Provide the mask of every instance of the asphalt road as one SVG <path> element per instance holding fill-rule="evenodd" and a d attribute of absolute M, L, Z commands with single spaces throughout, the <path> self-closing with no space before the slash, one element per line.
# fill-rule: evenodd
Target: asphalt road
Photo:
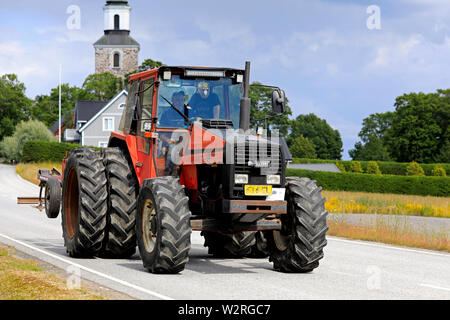
<path fill-rule="evenodd" d="M 450 254 L 438 252 L 392 246 L 375 243 L 352 241 L 330 237 L 320 267 L 308 274 L 285 274 L 274 271 L 270 262 L 266 259 L 216 259 L 209 256 L 203 245 L 203 239 L 197 231 L 193 233 L 190 260 L 183 272 L 177 275 L 154 275 L 145 270 L 137 254 L 130 259 L 109 260 L 105 259 L 74 259 L 67 256 L 63 244 L 60 218 L 53 220 L 47 219 L 44 212 L 40 212 L 29 205 L 16 205 L 16 196 L 37 196 L 39 189 L 16 175 L 13 167 L 0 165 L 0 242 L 12 246 L 32 256 L 66 270 L 69 278 L 77 275 L 106 287 L 119 291 L 139 299 L 210 299 L 233 300 L 262 299 L 266 300 L 279 299 L 289 300 L 294 299 L 450 299 Z"/>

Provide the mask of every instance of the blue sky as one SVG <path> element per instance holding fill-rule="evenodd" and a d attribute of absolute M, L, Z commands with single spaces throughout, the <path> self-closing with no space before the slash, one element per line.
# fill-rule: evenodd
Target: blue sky
<path fill-rule="evenodd" d="M 279 86 L 285 90 L 295 116 L 312 112 L 324 119 L 334 128 L 340 131 L 344 144 L 343 159 L 349 159 L 348 150 L 354 147 L 363 119 L 373 113 L 392 111 L 395 97 L 410 92 L 432 92 L 439 88 L 450 88 L 450 0 L 393 0 L 387 1 L 341 0 L 283 0 L 275 1 L 261 0 L 193 1 L 129 0 L 132 7 L 131 24 L 131 35 L 141 44 L 140 61 L 150 58 L 172 65 L 205 65 L 243 68 L 246 60 L 253 62 L 251 80 Z M 103 34 L 103 0 L 44 0 L 36 1 L 18 0 L 3 2 L 0 14 L 0 74 L 16 72 L 27 87 L 27 95 L 32 98 L 39 94 L 46 94 L 58 84 L 58 65 L 63 64 L 63 82 L 80 86 L 87 75 L 94 73 L 94 51 L 92 44 Z M 65 12 L 70 5 L 78 5 L 81 10 L 81 30 L 68 30 L 65 24 L 70 15 Z M 368 30 L 366 23 L 370 15 L 366 11 L 369 5 L 378 5 L 381 15 L 381 30 Z"/>

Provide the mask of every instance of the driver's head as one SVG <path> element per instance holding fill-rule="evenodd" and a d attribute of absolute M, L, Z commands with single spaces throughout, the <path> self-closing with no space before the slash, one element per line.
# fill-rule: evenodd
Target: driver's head
<path fill-rule="evenodd" d="M 184 103 L 185 95 L 184 91 L 177 91 L 179 92 L 175 92 L 172 96 L 172 101 L 175 106 L 179 108 L 183 107 Z"/>
<path fill-rule="evenodd" d="M 197 90 L 201 97 L 204 99 L 208 98 L 208 97 L 210 93 L 210 88 L 208 83 L 204 81 L 200 81 L 197 86 Z"/>

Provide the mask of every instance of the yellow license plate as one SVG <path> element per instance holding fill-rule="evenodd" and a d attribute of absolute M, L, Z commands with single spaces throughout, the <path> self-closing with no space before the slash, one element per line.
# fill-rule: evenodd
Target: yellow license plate
<path fill-rule="evenodd" d="M 270 185 L 246 185 L 245 188 L 245 195 L 250 196 L 268 196 L 272 195 L 272 186 Z"/>

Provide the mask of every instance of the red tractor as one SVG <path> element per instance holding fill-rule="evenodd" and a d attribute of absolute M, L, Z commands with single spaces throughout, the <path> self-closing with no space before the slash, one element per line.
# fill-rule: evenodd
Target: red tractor
<path fill-rule="evenodd" d="M 327 222 L 321 188 L 308 178 L 286 177 L 285 152 L 276 139 L 250 133 L 249 62 L 244 70 L 225 68 L 163 66 L 130 76 L 128 98 L 118 132 L 111 133 L 108 148 L 100 150 L 86 148 L 74 149 L 63 161 L 63 175 L 58 179 L 53 175 L 41 175 L 45 187 L 46 211 L 49 217 L 54 218 L 58 215 L 61 201 L 63 235 L 67 251 L 70 256 L 128 257 L 134 254 L 137 245 L 145 268 L 155 273 L 178 273 L 184 269 L 189 257 L 192 230 L 200 231 L 211 254 L 224 257 L 242 257 L 250 255 L 268 256 L 275 269 L 284 272 L 308 272 L 318 267 L 326 242 Z M 272 102 L 274 111 L 279 114 L 284 113 L 285 103 L 284 91 L 274 88 Z"/>

